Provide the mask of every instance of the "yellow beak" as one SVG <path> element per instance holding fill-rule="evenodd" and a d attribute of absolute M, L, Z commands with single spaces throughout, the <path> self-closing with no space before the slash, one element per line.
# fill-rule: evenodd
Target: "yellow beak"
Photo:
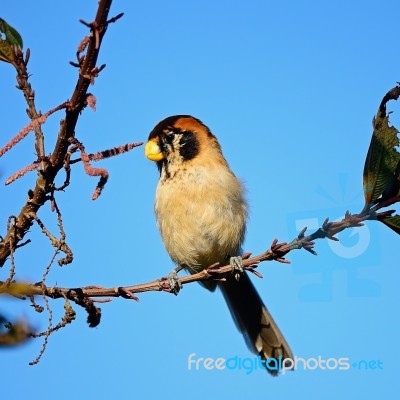
<path fill-rule="evenodd" d="M 151 160 L 156 162 L 161 160 L 165 158 L 164 154 L 161 150 L 157 139 L 151 139 L 146 143 L 145 148 L 145 154 L 147 158 Z"/>

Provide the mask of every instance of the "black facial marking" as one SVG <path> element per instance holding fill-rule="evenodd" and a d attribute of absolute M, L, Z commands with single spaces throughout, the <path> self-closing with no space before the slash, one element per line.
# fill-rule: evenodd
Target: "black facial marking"
<path fill-rule="evenodd" d="M 198 140 L 193 132 L 189 131 L 183 131 L 179 143 L 180 147 L 179 148 L 180 155 L 182 156 L 184 160 L 188 160 L 192 159 L 198 155 L 199 151 L 200 145 Z"/>
<path fill-rule="evenodd" d="M 175 132 L 171 130 L 169 131 L 167 131 L 165 135 L 166 141 L 167 143 L 172 144 L 173 141 L 175 137 Z"/>
<path fill-rule="evenodd" d="M 160 137 L 164 132 L 167 128 L 168 129 L 172 130 L 174 123 L 182 116 L 178 115 L 176 116 L 172 116 L 165 119 L 159 122 L 153 129 L 150 133 L 148 138 L 149 140 L 156 137 Z"/>
<path fill-rule="evenodd" d="M 162 159 L 164 160 L 159 161 L 156 163 L 159 173 L 160 173 L 160 175 L 162 170 L 167 168 L 167 163 L 166 159 Z"/>
<path fill-rule="evenodd" d="M 176 121 L 182 118 L 191 118 L 198 122 L 200 124 L 204 125 L 200 120 L 192 116 L 188 115 L 174 115 L 176 116 L 171 116 L 166 118 L 158 123 L 149 134 L 149 140 L 153 138 L 158 137 L 168 128 L 173 130 L 173 127 Z M 209 134 L 211 135 L 210 131 Z"/>
<path fill-rule="evenodd" d="M 156 138 L 158 138 L 161 150 L 167 152 L 167 146 L 172 147 L 173 150 L 173 141 L 177 135 L 182 135 L 179 142 L 180 152 L 181 157 L 185 160 L 189 160 L 193 158 L 198 154 L 200 145 L 193 132 L 187 131 L 183 132 L 173 126 L 176 121 L 182 118 L 191 118 L 204 126 L 200 120 L 189 115 L 175 115 L 164 119 L 157 124 L 149 134 L 149 140 Z M 170 176 L 168 165 L 168 160 L 164 158 L 156 163 L 160 174 L 163 169 L 167 176 Z M 213 136 L 211 132 L 207 129 L 208 136 Z"/>

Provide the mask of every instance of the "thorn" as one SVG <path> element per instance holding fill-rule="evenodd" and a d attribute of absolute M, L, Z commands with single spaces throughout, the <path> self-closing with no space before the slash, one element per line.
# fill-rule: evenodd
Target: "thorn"
<path fill-rule="evenodd" d="M 22 247 L 30 243 L 31 243 L 31 239 L 28 239 L 24 241 L 25 242 L 20 243 L 15 246 L 15 249 Z"/>
<path fill-rule="evenodd" d="M 139 302 L 139 299 L 134 293 L 123 287 L 118 287 L 118 292 L 121 296 L 125 298 L 134 300 L 138 302 Z"/>
<path fill-rule="evenodd" d="M 30 58 L 30 50 L 28 47 L 25 53 L 25 61 L 24 59 L 25 67 L 28 63 Z"/>
<path fill-rule="evenodd" d="M 253 267 L 255 266 L 248 266 L 250 267 L 245 267 L 245 270 L 248 271 L 256 276 L 261 279 L 263 279 L 263 275 L 259 272 L 256 270 L 254 269 L 258 266 Z"/>
<path fill-rule="evenodd" d="M 301 231 L 298 236 L 298 239 L 300 239 L 304 237 L 304 233 L 306 232 L 307 228 L 308 227 L 304 227 Z"/>
<path fill-rule="evenodd" d="M 314 250 L 312 248 L 304 247 L 305 250 L 316 256 L 319 254 Z"/>
<path fill-rule="evenodd" d="M 213 264 L 207 268 L 207 272 L 210 272 L 211 273 L 218 269 L 220 267 L 220 263 L 218 262 Z"/>
<path fill-rule="evenodd" d="M 97 71 L 95 71 L 98 75 L 106 66 L 106 64 L 102 64 L 101 66 L 97 68 L 96 66 L 95 69 Z"/>
<path fill-rule="evenodd" d="M 99 300 L 93 299 L 91 297 L 92 302 L 95 303 L 104 303 L 111 302 L 112 300 L 112 298 L 98 299 Z M 139 300 L 140 299 L 136 300 L 139 301 Z"/>
<path fill-rule="evenodd" d="M 338 241 L 340 240 L 334 236 L 327 236 L 327 238 L 333 241 L 339 242 Z"/>
<path fill-rule="evenodd" d="M 105 22 L 108 24 L 111 23 L 114 23 L 124 15 L 124 13 L 121 13 L 116 16 L 112 18 Z"/>
<path fill-rule="evenodd" d="M 90 28 L 92 27 L 92 23 L 89 23 L 83 20 L 84 19 L 79 19 L 79 22 L 86 26 L 86 27 Z"/>
<path fill-rule="evenodd" d="M 287 264 L 291 264 L 291 261 L 284 258 L 285 257 L 279 257 L 281 258 L 276 258 L 276 262 L 277 261 L 281 263 Z"/>
<path fill-rule="evenodd" d="M 287 242 L 278 243 L 277 239 L 275 239 L 271 245 L 271 250 L 274 252 L 287 245 Z"/>

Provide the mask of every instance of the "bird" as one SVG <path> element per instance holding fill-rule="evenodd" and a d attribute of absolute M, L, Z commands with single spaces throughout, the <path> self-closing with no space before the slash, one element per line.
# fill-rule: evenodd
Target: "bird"
<path fill-rule="evenodd" d="M 177 274 L 182 268 L 193 275 L 216 263 L 223 265 L 229 263 L 241 272 L 237 280 L 238 274 L 228 273 L 223 282 L 213 280 L 200 282 L 205 288 L 212 291 L 219 287 L 225 299 L 236 326 L 242 334 L 249 349 L 261 358 L 264 366 L 273 376 L 278 374 L 277 360 L 293 359 L 292 351 L 246 272 L 242 268 L 242 245 L 245 238 L 248 210 L 243 183 L 237 178 L 228 165 L 216 136 L 198 119 L 190 115 L 175 115 L 164 119 L 156 125 L 150 133 L 145 148 L 145 154 L 148 159 L 155 162 L 160 175 L 156 190 L 154 207 L 158 228 L 167 251 L 177 267 L 169 274 L 171 285 L 176 282 Z"/>

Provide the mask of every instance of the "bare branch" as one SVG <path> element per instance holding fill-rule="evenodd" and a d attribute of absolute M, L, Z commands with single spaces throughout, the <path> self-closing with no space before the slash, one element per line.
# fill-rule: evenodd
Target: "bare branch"
<path fill-rule="evenodd" d="M 35 187 L 31 190 L 28 199 L 17 216 L 15 222 L 6 233 L 4 240 L 0 242 L 0 267 L 4 265 L 12 250 L 11 243 L 15 246 L 22 240 L 32 224 L 33 219 L 39 209 L 49 198 L 48 194 L 54 192 L 54 181 L 57 174 L 63 167 L 70 143 L 69 139 L 74 137 L 76 124 L 80 114 L 87 104 L 86 99 L 87 89 L 94 79 L 93 70 L 98 74 L 99 69 L 95 70 L 101 42 L 108 25 L 108 15 L 112 0 L 100 0 L 97 13 L 95 19 L 91 25 L 91 34 L 79 71 L 79 78 L 68 104 L 65 119 L 61 121 L 60 131 L 53 151 L 47 163 L 43 162 L 37 178 Z M 41 121 L 34 105 L 34 93 L 28 81 L 29 75 L 26 68 L 26 61 L 29 57 L 28 53 L 24 59 L 20 50 L 17 61 L 13 64 L 17 71 L 17 79 L 19 87 L 23 92 L 29 108 L 29 117 L 36 121 Z M 40 123 L 36 122 L 33 127 L 36 135 L 36 149 L 38 157 L 43 161 L 45 157 L 43 135 L 40 130 Z"/>
<path fill-rule="evenodd" d="M 60 231 L 60 239 L 58 239 L 46 228 L 44 224 L 37 216 L 32 216 L 41 229 L 43 234 L 48 237 L 50 241 L 52 246 L 56 248 L 57 252 L 60 250 L 66 254 L 66 257 L 62 258 L 63 259 L 58 260 L 58 264 L 61 266 L 69 264 L 73 261 L 73 254 L 70 248 L 65 241 L 65 234 L 62 221 L 61 214 L 57 207 L 55 207 L 58 217 L 58 224 Z"/>
<path fill-rule="evenodd" d="M 27 70 L 27 66 L 30 56 L 30 51 L 28 48 L 24 59 L 22 51 L 19 47 L 15 51 L 15 55 L 13 64 L 16 69 L 17 73 L 17 88 L 23 92 L 28 108 L 26 111 L 29 117 L 32 121 L 36 120 L 40 117 L 40 113 L 37 112 L 35 104 L 35 93 L 30 84 L 29 80 L 29 75 Z M 44 137 L 40 124 L 33 126 L 35 134 L 35 143 L 36 153 L 39 158 L 45 156 L 45 152 Z M 44 168 L 44 165 L 41 166 Z"/>
<path fill-rule="evenodd" d="M 250 253 L 246 253 L 242 256 L 244 269 L 249 272 L 261 278 L 263 277 L 256 269 L 261 262 L 274 260 L 283 263 L 291 263 L 285 257 L 290 251 L 303 248 L 316 255 L 314 250 L 315 240 L 327 238 L 335 240 L 338 233 L 348 228 L 359 227 L 363 225 L 363 221 L 376 218 L 374 209 L 353 215 L 346 211 L 345 217 L 340 222 L 329 222 L 327 218 L 321 227 L 312 234 L 305 236 L 305 227 L 296 238 L 289 243 L 280 243 L 275 239 L 268 250 L 252 258 Z M 100 301 L 107 301 L 114 297 L 121 297 L 138 301 L 136 294 L 151 291 L 173 292 L 166 277 L 162 277 L 153 281 L 121 287 L 106 288 L 96 285 L 77 288 L 48 287 L 41 284 L 29 285 L 21 285 L 24 296 L 46 296 L 54 299 L 61 298 L 66 298 L 87 309 L 91 309 L 96 298 L 108 298 Z M 179 280 L 182 285 L 208 280 L 224 281 L 226 275 L 235 271 L 234 267 L 227 265 L 212 264 L 207 269 L 195 274 L 181 277 Z M 93 309 L 96 316 L 101 314 L 98 309 Z M 5 283 L 0 282 L 0 294 Z M 9 285 L 17 285 L 17 283 L 9 283 Z M 99 323 L 100 319 L 94 321 Z"/>

